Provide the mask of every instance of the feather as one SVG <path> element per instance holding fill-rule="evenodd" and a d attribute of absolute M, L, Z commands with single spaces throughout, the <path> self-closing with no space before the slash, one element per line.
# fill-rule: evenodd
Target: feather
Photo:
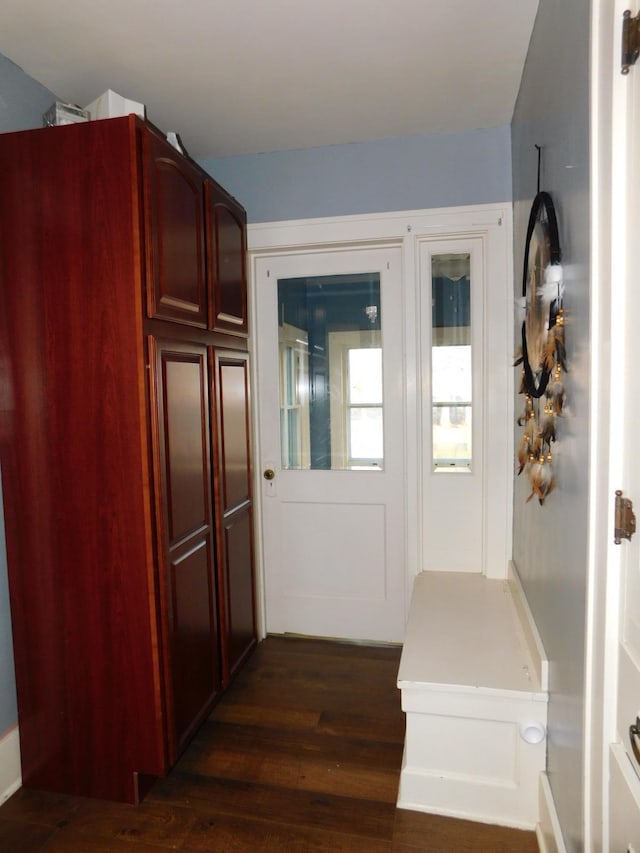
<path fill-rule="evenodd" d="M 563 327 L 556 326 L 554 335 L 555 341 L 555 354 L 557 362 L 565 372 L 567 372 L 566 359 L 566 350 L 564 342 L 564 334 Z"/>
<path fill-rule="evenodd" d="M 525 408 L 523 413 L 517 420 L 517 425 L 521 427 L 527 423 L 533 411 L 533 405 L 531 397 L 527 393 L 525 396 Z"/>
<path fill-rule="evenodd" d="M 555 415 L 550 403 L 547 403 L 544 408 L 544 412 L 540 422 L 540 431 L 543 444 L 550 446 L 551 442 L 556 440 L 555 419 Z"/>
<path fill-rule="evenodd" d="M 540 453 L 542 449 L 542 436 L 540 430 L 536 429 L 535 435 L 532 447 L 532 453 L 536 458 Z"/>
<path fill-rule="evenodd" d="M 565 330 L 564 309 L 560 307 L 557 313 L 554 328 L 554 334 L 556 350 L 556 358 L 562 369 L 567 373 L 566 358 L 565 335 Z"/>
<path fill-rule="evenodd" d="M 537 494 L 540 505 L 542 506 L 547 496 L 552 492 L 555 487 L 555 481 L 552 463 L 552 457 L 550 452 L 545 459 L 542 457 L 543 463 L 540 467 L 540 477 L 539 477 Z"/>
<path fill-rule="evenodd" d="M 523 368 L 521 375 L 521 381 L 519 390 L 518 394 L 525 394 L 526 392 L 525 372 Z"/>
<path fill-rule="evenodd" d="M 533 438 L 536 425 L 535 412 L 531 409 L 527 423 L 525 427 L 524 435 L 528 440 L 529 445 L 533 445 Z"/>
<path fill-rule="evenodd" d="M 558 371 L 556 371 L 553 381 L 549 383 L 545 393 L 554 414 L 561 416 L 563 408 L 565 396 L 565 389 L 563 384 L 560 379 L 560 375 Z"/>
<path fill-rule="evenodd" d="M 544 279 L 545 283 L 552 283 L 556 285 L 556 287 L 561 287 L 563 278 L 562 268 L 561 264 L 555 263 L 557 264 L 549 264 L 544 271 Z"/>
<path fill-rule="evenodd" d="M 546 498 L 555 487 L 555 482 L 551 460 L 551 453 L 545 458 L 544 454 L 541 454 L 532 468 L 530 474 L 530 479 L 532 491 L 527 500 L 527 502 L 531 500 L 534 495 L 538 498 L 540 505 L 543 505 Z"/>
<path fill-rule="evenodd" d="M 548 330 L 547 338 L 543 350 L 542 364 L 547 371 L 550 373 L 556 363 L 556 341 L 555 326 Z"/>
<path fill-rule="evenodd" d="M 529 470 L 529 477 L 532 490 L 526 501 L 527 503 L 531 501 L 532 498 L 538 494 L 540 475 L 540 468 L 541 470 L 540 459 L 536 464 L 532 464 Z"/>
<path fill-rule="evenodd" d="M 520 475 L 524 469 L 529 458 L 529 442 L 525 433 L 522 438 L 519 445 L 517 457 L 518 458 L 519 468 L 517 473 Z"/>

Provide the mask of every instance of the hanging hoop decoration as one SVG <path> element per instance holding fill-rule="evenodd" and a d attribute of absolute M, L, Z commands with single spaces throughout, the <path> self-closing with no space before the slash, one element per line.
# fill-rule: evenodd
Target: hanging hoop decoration
<path fill-rule="evenodd" d="M 522 349 L 525 391 L 533 398 L 539 398 L 545 393 L 554 365 L 554 359 L 547 357 L 550 330 L 554 328 L 558 312 L 561 306 L 561 259 L 556 216 L 550 195 L 543 191 L 537 193 L 530 214 L 526 239 L 523 275 L 523 294 L 525 315 L 522 326 Z"/>
<path fill-rule="evenodd" d="M 524 261 L 521 309 L 523 313 L 521 353 L 515 364 L 522 364 L 522 379 L 520 391 L 525 397 L 525 408 L 517 423 L 525 428 L 518 449 L 519 474 L 526 469 L 531 486 L 530 501 L 535 495 L 541 506 L 555 487 L 555 478 L 551 444 L 556 442 L 556 418 L 562 415 L 565 393 L 562 376 L 567 371 L 564 334 L 563 280 L 556 214 L 550 194 L 538 190 L 531 209 L 527 230 Z M 544 395 L 545 399 L 542 412 L 540 398 Z"/>

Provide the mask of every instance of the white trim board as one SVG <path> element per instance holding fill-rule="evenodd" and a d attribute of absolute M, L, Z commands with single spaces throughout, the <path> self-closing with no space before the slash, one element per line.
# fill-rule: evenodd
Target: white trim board
<path fill-rule="evenodd" d="M 19 734 L 17 726 L 8 731 L 0 740 L 0 805 L 21 787 L 22 782 L 21 773 Z"/>
<path fill-rule="evenodd" d="M 568 853 L 564 842 L 552 792 L 546 773 L 541 773 L 539 787 L 539 811 L 540 819 L 536 829 L 536 834 L 540 853 Z"/>
<path fill-rule="evenodd" d="M 485 307 L 484 400 L 485 423 L 484 435 L 492 435 L 491 465 L 486 467 L 484 530 L 481 569 L 488 577 L 506 579 L 511 548 L 513 474 L 513 372 L 511 365 L 513 354 L 513 320 L 512 203 L 507 201 L 501 203 L 252 224 L 248 226 L 251 347 L 260 323 L 256 307 L 257 267 L 261 258 L 395 245 L 402 248 L 403 277 L 401 298 L 404 303 L 404 386 L 406 462 L 405 505 L 416 509 L 406 516 L 407 577 L 412 578 L 422 571 L 423 539 L 422 521 L 425 498 L 421 473 L 423 448 L 422 400 L 424 377 L 421 373 L 420 300 L 420 247 L 424 241 L 481 237 L 484 244 L 484 279 L 491 284 Z M 254 356 L 252 377 L 254 392 L 254 457 L 257 463 L 261 458 L 261 450 L 256 431 L 256 415 L 261 403 Z M 261 621 L 264 625 L 263 562 L 259 548 L 258 559 L 258 593 Z M 260 464 L 256 464 L 255 494 L 258 525 L 262 514 Z M 407 611 L 411 584 L 407 583 Z"/>
<path fill-rule="evenodd" d="M 549 690 L 549 664 L 540 635 L 531 611 L 514 562 L 510 560 L 508 580 L 513 601 L 518 617 L 519 622 L 541 689 L 546 692 Z"/>

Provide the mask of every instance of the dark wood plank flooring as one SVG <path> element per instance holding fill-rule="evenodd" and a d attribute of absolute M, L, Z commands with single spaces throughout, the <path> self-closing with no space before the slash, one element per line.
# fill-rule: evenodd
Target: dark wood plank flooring
<path fill-rule="evenodd" d="M 536 834 L 395 809 L 403 746 L 404 720 L 395 684 L 400 650 L 299 639 L 270 637 L 259 647 L 169 776 L 156 783 L 142 805 L 135 807 L 21 789 L 0 808 L 0 850 L 9 853 L 105 853 L 109 851 L 156 853 L 163 851 L 263 851 L 269 853 L 312 853 L 316 851 L 378 853 L 465 853 L 537 853 Z"/>

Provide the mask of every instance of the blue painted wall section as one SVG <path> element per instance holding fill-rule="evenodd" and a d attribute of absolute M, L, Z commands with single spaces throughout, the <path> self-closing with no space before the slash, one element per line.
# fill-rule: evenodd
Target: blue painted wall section
<path fill-rule="evenodd" d="M 469 132 L 408 137 L 327 147 L 206 160 L 201 161 L 204 168 L 242 202 L 252 223 L 501 202 L 512 198 L 510 132 L 509 126 Z"/>

